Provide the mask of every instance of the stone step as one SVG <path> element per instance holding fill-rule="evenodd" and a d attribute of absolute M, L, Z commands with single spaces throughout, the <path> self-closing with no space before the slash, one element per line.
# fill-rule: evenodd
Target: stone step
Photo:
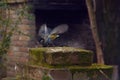
<path fill-rule="evenodd" d="M 93 62 L 93 52 L 88 50 L 81 49 L 69 47 L 46 47 L 42 48 L 34 48 L 30 49 L 30 58 L 29 60 L 30 64 L 39 65 L 46 65 L 46 64 L 50 65 L 54 65 L 67 66 L 73 65 L 86 66 L 90 66 Z"/>
<path fill-rule="evenodd" d="M 27 80 L 112 80 L 113 67 L 109 65 L 108 65 L 93 64 L 90 66 L 70 66 L 63 68 L 58 68 L 55 66 L 50 66 L 52 67 L 48 66 L 44 67 L 40 66 L 28 65 L 23 65 L 25 66 L 21 68 L 20 71 L 21 71 L 25 73 L 18 76 L 23 76 L 25 74 L 30 74 L 26 77 L 30 78 Z M 24 72 L 27 66 L 28 71 L 27 72 L 27 73 Z M 22 65 L 21 64 L 19 65 L 18 66 L 18 67 Z"/>

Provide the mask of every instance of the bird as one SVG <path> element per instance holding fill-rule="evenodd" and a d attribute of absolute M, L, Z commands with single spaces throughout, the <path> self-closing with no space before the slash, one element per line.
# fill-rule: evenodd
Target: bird
<path fill-rule="evenodd" d="M 49 46 L 51 43 L 53 46 L 53 41 L 57 38 L 61 36 L 59 35 L 65 33 L 68 29 L 68 25 L 66 24 L 61 24 L 52 29 L 48 27 L 47 28 L 47 24 L 42 24 L 39 30 L 38 35 L 40 38 L 40 40 L 39 40 L 42 44 L 44 46 Z"/>

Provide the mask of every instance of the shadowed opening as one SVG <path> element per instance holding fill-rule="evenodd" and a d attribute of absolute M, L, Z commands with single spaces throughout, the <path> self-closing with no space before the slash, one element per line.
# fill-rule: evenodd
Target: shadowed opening
<path fill-rule="evenodd" d="M 74 4 L 71 4 L 72 0 L 70 1 L 68 0 L 68 2 L 64 2 L 64 1 L 59 2 L 59 0 L 51 0 L 51 2 L 49 1 L 45 3 L 44 1 L 43 3 L 39 1 L 35 3 L 35 8 L 36 24 L 36 31 L 37 39 L 39 39 L 38 33 L 41 25 L 43 24 L 47 24 L 47 28 L 48 27 L 52 29 L 56 27 L 58 25 L 63 24 L 67 24 L 69 27 L 68 31 L 62 34 L 57 38 L 53 41 L 55 47 L 56 46 L 65 46 L 76 47 L 81 48 L 88 49 L 92 50 L 96 48 L 94 48 L 94 43 L 91 32 L 89 25 L 88 15 L 87 10 L 85 3 L 85 2 L 86 1 L 82 0 L 79 2 L 77 2 L 77 0 L 72 3 Z M 42 4 L 41 5 L 41 6 L 38 5 Z"/>

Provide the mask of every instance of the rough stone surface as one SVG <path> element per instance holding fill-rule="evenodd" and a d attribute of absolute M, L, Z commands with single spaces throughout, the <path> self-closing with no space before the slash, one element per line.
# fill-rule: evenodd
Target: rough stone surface
<path fill-rule="evenodd" d="M 32 64 L 36 63 L 36 65 L 43 64 L 58 65 L 66 66 L 70 65 L 74 65 L 87 66 L 91 65 L 93 62 L 93 52 L 88 50 L 81 49 L 69 47 L 48 47 L 46 48 L 36 48 L 30 49 L 30 61 Z"/>
<path fill-rule="evenodd" d="M 16 71 L 17 75 L 19 75 L 19 79 L 24 80 L 24 79 L 27 80 L 35 79 L 36 80 L 111 80 L 112 76 L 112 69 L 114 69 L 110 66 L 102 65 L 93 65 L 88 67 L 81 67 L 79 66 L 71 68 L 51 68 L 47 67 L 35 66 L 30 65 L 18 64 L 17 67 Z M 19 74 L 20 72 L 22 74 Z M 97 66 L 97 68 L 95 67 Z"/>
<path fill-rule="evenodd" d="M 54 80 L 72 80 L 72 75 L 69 70 L 52 70 L 50 73 L 50 74 Z"/>

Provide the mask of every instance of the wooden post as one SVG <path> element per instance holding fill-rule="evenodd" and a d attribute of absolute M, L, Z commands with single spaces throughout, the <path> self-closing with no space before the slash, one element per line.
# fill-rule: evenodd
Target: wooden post
<path fill-rule="evenodd" d="M 90 27 L 92 32 L 93 38 L 95 42 L 96 49 L 97 59 L 97 63 L 102 64 L 104 64 L 104 58 L 102 50 L 101 45 L 98 34 L 97 27 L 96 17 L 94 9 L 96 9 L 92 6 L 94 6 L 92 2 L 92 0 L 86 0 L 86 4 L 88 11 L 90 23 L 91 26 Z"/>

